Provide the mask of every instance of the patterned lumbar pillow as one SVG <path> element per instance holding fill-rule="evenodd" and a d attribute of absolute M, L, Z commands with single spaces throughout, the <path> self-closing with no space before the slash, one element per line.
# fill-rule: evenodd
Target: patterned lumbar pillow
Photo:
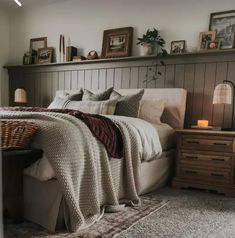
<path fill-rule="evenodd" d="M 144 88 L 137 93 L 138 94 L 123 96 L 118 93 L 119 92 L 114 91 L 111 93 L 110 98 L 110 99 L 114 98 L 118 98 L 118 100 L 115 111 L 114 115 L 118 115 L 130 117 L 136 117 L 138 116 L 140 101 L 144 93 Z"/>
<path fill-rule="evenodd" d="M 114 113 L 117 101 L 117 99 L 110 99 L 112 100 L 98 101 L 70 101 L 68 100 L 64 108 L 67 109 L 78 110 L 85 113 L 98 114 L 102 114 L 113 115 Z"/>
<path fill-rule="evenodd" d="M 82 101 L 100 101 L 107 100 L 109 99 L 111 94 L 113 90 L 113 87 L 112 87 L 108 89 L 103 92 L 96 94 L 95 94 L 90 91 L 86 89 L 84 89 L 84 93 L 82 99 Z"/>

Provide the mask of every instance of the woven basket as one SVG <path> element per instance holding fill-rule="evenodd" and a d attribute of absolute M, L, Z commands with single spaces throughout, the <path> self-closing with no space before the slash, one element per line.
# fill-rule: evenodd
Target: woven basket
<path fill-rule="evenodd" d="M 1 121 L 1 149 L 3 150 L 16 149 L 22 149 L 27 148 L 33 136 L 38 128 L 37 124 L 36 124 L 32 122 L 22 121 Z"/>

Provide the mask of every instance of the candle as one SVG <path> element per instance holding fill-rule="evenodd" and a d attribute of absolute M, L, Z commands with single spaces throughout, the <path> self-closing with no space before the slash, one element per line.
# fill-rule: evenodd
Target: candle
<path fill-rule="evenodd" d="M 198 127 L 208 127 L 208 120 L 198 120 L 197 123 Z"/>

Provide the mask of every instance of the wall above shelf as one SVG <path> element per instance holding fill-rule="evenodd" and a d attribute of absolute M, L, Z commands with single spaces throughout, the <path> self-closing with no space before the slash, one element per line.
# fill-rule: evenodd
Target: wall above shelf
<path fill-rule="evenodd" d="M 235 54 L 235 49 L 231 49 L 227 50 L 212 50 L 193 52 L 189 52 L 177 54 L 170 54 L 167 56 L 163 58 L 157 58 L 157 55 L 142 56 L 120 57 L 122 58 L 110 58 L 91 60 L 85 60 L 78 62 L 65 62 L 57 63 L 41 64 L 21 65 L 7 65 L 3 67 L 9 69 L 24 68 L 34 68 L 43 67 L 64 66 L 77 65 L 88 64 L 109 63 L 122 62 L 131 61 L 135 61 L 154 60 L 159 59 L 157 60 L 163 59 L 167 61 L 171 59 L 179 58 L 192 57 L 196 57 L 217 56 L 215 55 L 220 56 L 227 54 L 228 55 Z"/>

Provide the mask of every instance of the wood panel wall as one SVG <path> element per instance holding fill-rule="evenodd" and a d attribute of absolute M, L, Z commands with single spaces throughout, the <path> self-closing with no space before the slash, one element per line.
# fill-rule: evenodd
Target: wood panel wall
<path fill-rule="evenodd" d="M 166 66 L 158 66 L 158 70 L 163 74 L 156 80 L 151 80 L 156 69 L 154 65 L 158 62 L 152 57 L 142 58 L 141 57 L 107 61 L 96 61 L 87 63 L 83 63 L 32 67 L 32 66 L 21 67 L 17 66 L 8 67 L 10 87 L 10 105 L 14 105 L 13 100 L 14 90 L 19 87 L 24 87 L 28 94 L 28 106 L 48 106 L 55 95 L 56 90 L 69 89 L 77 89 L 84 88 L 96 90 L 97 89 L 105 89 L 113 86 L 117 88 L 169 88 L 173 87 L 178 88 L 185 88 L 188 92 L 185 127 L 195 124 L 198 119 L 208 119 L 211 125 L 229 127 L 231 126 L 231 105 L 212 105 L 212 99 L 214 87 L 219 83 L 226 79 L 235 82 L 235 54 L 233 50 L 228 52 L 204 54 L 188 54 L 176 56 L 170 56 L 165 59 Z"/>

